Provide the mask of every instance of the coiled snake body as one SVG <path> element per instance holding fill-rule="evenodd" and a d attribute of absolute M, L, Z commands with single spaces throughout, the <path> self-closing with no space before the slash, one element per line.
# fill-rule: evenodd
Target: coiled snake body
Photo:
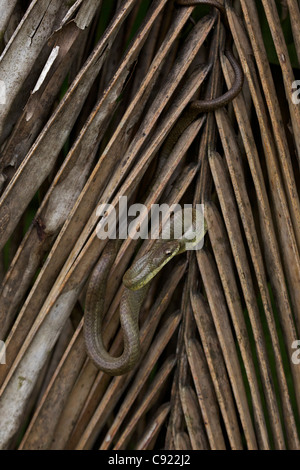
<path fill-rule="evenodd" d="M 125 287 L 120 304 L 120 319 L 124 341 L 124 349 L 122 355 L 118 357 L 111 356 L 104 347 L 102 337 L 102 325 L 104 309 L 104 303 L 108 274 L 117 252 L 115 240 L 109 241 L 91 276 L 88 287 L 86 297 L 84 329 L 84 333 L 88 351 L 90 357 L 99 368 L 110 375 L 121 375 L 131 370 L 138 361 L 140 353 L 139 327 L 138 323 L 140 308 L 147 293 L 150 282 L 157 273 L 175 256 L 186 251 L 188 247 L 195 246 L 203 239 L 207 225 L 196 223 L 197 211 L 191 208 L 191 225 L 185 233 L 191 232 L 193 239 L 182 237 L 178 239 L 172 238 L 172 231 L 170 240 L 157 239 L 150 250 L 129 268 L 123 277 L 123 283 Z M 186 212 L 184 212 L 182 219 L 186 216 Z"/>

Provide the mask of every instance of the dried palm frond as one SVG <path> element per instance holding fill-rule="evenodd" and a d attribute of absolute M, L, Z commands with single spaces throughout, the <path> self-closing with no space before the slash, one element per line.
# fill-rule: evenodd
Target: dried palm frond
<path fill-rule="evenodd" d="M 242 67 L 245 79 L 242 92 L 227 106 L 210 113 L 200 113 L 187 128 L 179 123 L 194 99 L 212 99 L 230 89 L 236 77 L 224 51 L 226 31 L 216 11 L 204 6 L 180 6 L 173 0 L 36 0 L 0 2 L 0 245 L 0 345 L 5 354 L 0 362 L 0 449 L 194 449 L 300 449 L 300 207 L 298 190 L 300 151 L 300 102 L 297 90 L 300 56 L 300 10 L 298 1 L 252 0 L 224 1 L 234 52 Z M 203 249 L 174 258 L 153 281 L 140 314 L 141 359 L 136 367 L 127 374 L 113 378 L 98 370 L 87 356 L 83 332 L 85 293 L 89 277 L 108 241 L 97 238 L 97 206 L 108 203 L 117 209 L 120 196 L 126 196 L 131 203 L 144 203 L 149 212 L 152 204 L 204 204 L 208 231 Z M 111 354 L 119 356 L 123 346 L 118 309 L 123 289 L 122 278 L 131 263 L 151 246 L 153 240 L 138 241 L 128 238 L 122 243 L 108 279 L 105 298 L 104 341 Z M 176 135 L 176 145 L 170 147 L 170 136 Z"/>

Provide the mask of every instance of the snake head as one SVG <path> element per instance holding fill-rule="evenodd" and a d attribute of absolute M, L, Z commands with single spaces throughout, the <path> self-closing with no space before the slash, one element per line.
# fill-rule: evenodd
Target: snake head
<path fill-rule="evenodd" d="M 164 265 L 172 259 L 175 255 L 180 253 L 181 249 L 181 244 L 179 240 L 161 240 L 161 242 L 154 245 L 155 246 L 134 263 L 132 267 L 127 270 L 123 277 L 123 284 L 129 289 L 134 290 L 138 290 L 147 285 L 154 276 L 162 269 Z"/>

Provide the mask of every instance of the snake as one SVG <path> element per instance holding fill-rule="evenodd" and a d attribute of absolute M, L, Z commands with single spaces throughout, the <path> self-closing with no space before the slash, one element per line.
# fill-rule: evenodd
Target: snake
<path fill-rule="evenodd" d="M 170 260 L 186 251 L 190 245 L 195 246 L 204 238 L 207 227 L 205 222 L 200 230 L 195 223 L 196 217 L 196 209 L 192 209 L 192 220 L 188 231 L 192 231 L 193 238 L 183 236 L 177 239 L 172 236 L 168 239 L 160 238 L 155 241 L 149 251 L 135 261 L 125 273 L 122 280 L 123 286 L 123 291 L 120 302 L 120 321 L 123 334 L 123 353 L 118 357 L 112 356 L 106 349 L 103 343 L 103 319 L 105 311 L 105 296 L 109 274 L 113 263 L 117 255 L 120 241 L 116 240 L 109 240 L 93 270 L 88 283 L 85 301 L 84 326 L 84 338 L 88 355 L 97 368 L 110 375 L 116 376 L 125 374 L 131 371 L 139 361 L 141 356 L 141 351 L 139 325 L 139 315 L 141 307 L 146 296 L 152 279 L 157 275 Z M 242 89 L 244 76 L 240 65 L 235 58 L 232 52 L 231 40 L 227 38 L 224 52 L 232 66 L 235 74 L 235 80 L 230 90 L 219 97 L 209 100 L 197 100 L 191 103 L 191 107 L 183 119 L 185 129 L 200 112 L 212 112 L 226 105 L 234 99 Z M 177 4 L 183 6 L 209 5 L 219 10 L 227 34 L 229 30 L 225 7 L 215 0 L 176 0 Z M 171 143 L 170 150 L 177 140 L 178 129 L 168 138 Z"/>
<path fill-rule="evenodd" d="M 221 16 L 222 21 L 226 31 L 226 40 L 224 52 L 232 67 L 235 75 L 234 82 L 230 89 L 222 95 L 214 99 L 202 100 L 196 100 L 192 102 L 190 109 L 199 113 L 204 112 L 212 112 L 228 104 L 241 92 L 244 81 L 244 74 L 240 64 L 236 59 L 232 51 L 232 38 L 230 34 L 230 29 L 225 6 L 216 0 L 176 0 L 176 4 L 180 6 L 188 6 L 207 5 L 217 9 Z"/>
<path fill-rule="evenodd" d="M 197 222 L 197 214 L 200 218 L 202 214 L 195 209 L 184 209 L 184 211 L 176 212 L 170 223 L 170 239 L 160 238 L 156 239 L 151 249 L 138 259 L 125 273 L 122 280 L 124 289 L 120 301 L 120 321 L 123 334 L 124 347 L 122 354 L 118 357 L 111 356 L 104 347 L 102 335 L 102 329 L 105 295 L 109 273 L 118 251 L 118 243 L 114 240 L 109 240 L 91 275 L 88 285 L 85 304 L 84 329 L 84 336 L 89 357 L 98 368 L 110 375 L 122 375 L 133 369 L 140 357 L 139 314 L 141 307 L 150 286 L 150 282 L 172 258 L 198 245 L 203 239 L 207 229 L 206 222 L 202 223 Z M 179 217 L 185 232 L 180 238 L 174 238 L 174 225 Z M 186 216 L 188 220 L 188 228 L 184 220 Z"/>

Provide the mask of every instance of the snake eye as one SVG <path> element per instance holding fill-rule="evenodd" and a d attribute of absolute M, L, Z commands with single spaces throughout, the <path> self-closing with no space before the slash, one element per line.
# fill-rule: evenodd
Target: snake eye
<path fill-rule="evenodd" d="M 170 250 L 166 250 L 165 253 L 167 255 L 171 255 L 172 253 L 172 251 Z"/>

